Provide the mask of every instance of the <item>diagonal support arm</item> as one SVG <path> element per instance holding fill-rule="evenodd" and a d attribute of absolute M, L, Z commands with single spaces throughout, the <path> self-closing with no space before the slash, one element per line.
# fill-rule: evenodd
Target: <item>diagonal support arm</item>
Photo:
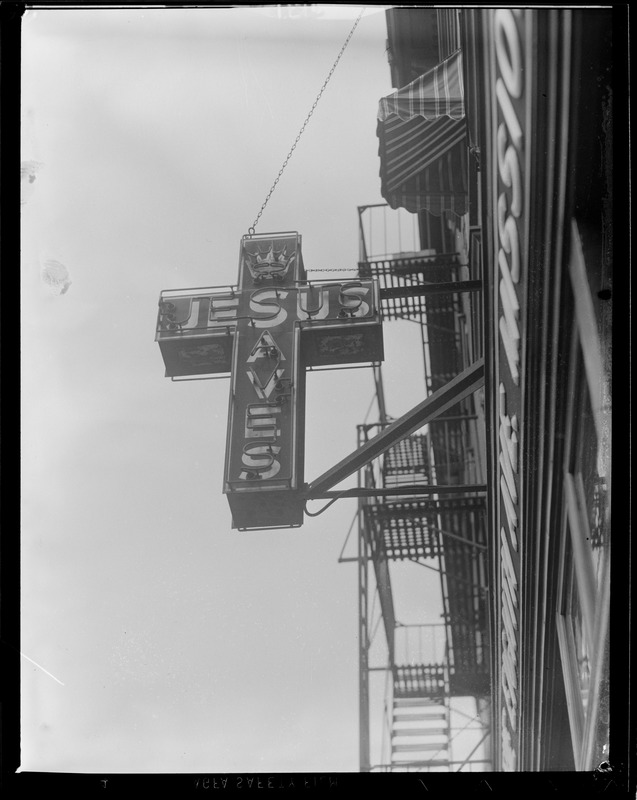
<path fill-rule="evenodd" d="M 381 300 L 404 297 L 425 296 L 432 294 L 448 294 L 466 292 L 472 292 L 481 291 L 483 287 L 482 281 L 478 280 L 468 280 L 464 281 L 436 282 L 422 284 L 417 286 L 404 286 L 381 288 L 380 293 Z"/>
<path fill-rule="evenodd" d="M 479 359 L 444 386 L 437 390 L 422 402 L 387 427 L 364 445 L 342 460 L 306 487 L 307 499 L 317 497 L 365 465 L 404 438 L 428 423 L 478 389 L 484 384 L 484 359 Z"/>

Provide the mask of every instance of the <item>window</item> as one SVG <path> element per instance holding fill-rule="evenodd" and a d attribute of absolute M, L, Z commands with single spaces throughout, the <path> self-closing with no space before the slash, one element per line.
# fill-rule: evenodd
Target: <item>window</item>
<path fill-rule="evenodd" d="M 606 712 L 607 650 L 610 580 L 610 478 L 609 469 L 610 415 L 605 403 L 606 383 L 596 322 L 591 316 L 590 289 L 581 263 L 569 264 L 575 314 L 571 335 L 571 348 L 568 362 L 567 403 L 564 432 L 565 446 L 559 577 L 558 581 L 557 632 L 565 686 L 576 769 L 586 770 L 605 759 L 603 748 L 608 736 L 608 721 Z M 575 225 L 571 261 L 583 260 Z"/>

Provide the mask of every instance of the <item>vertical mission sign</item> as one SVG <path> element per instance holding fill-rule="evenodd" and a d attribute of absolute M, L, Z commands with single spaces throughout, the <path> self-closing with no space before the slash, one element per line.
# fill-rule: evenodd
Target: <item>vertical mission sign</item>
<path fill-rule="evenodd" d="M 377 283 L 370 280 L 351 280 L 343 282 L 308 282 L 303 264 L 300 235 L 294 232 L 244 236 L 240 246 L 238 287 L 161 292 L 156 336 L 169 378 L 180 379 L 230 373 L 231 382 L 224 483 L 233 518 L 233 527 L 243 530 L 300 526 L 303 521 L 305 498 L 304 470 L 305 378 L 306 368 L 382 361 L 383 357 L 382 326 Z"/>

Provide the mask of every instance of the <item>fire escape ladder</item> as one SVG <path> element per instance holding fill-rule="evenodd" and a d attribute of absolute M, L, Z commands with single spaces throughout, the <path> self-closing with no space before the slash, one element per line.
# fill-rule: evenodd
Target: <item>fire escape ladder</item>
<path fill-rule="evenodd" d="M 449 708 L 445 701 L 444 695 L 435 695 L 423 694 L 423 688 L 405 691 L 400 689 L 401 685 L 417 686 L 430 671 L 435 671 L 443 665 L 420 665 L 408 667 L 395 667 L 394 674 L 399 676 L 394 692 L 392 727 L 392 748 L 391 755 L 392 771 L 448 771 L 450 766 L 450 741 L 451 737 Z"/>

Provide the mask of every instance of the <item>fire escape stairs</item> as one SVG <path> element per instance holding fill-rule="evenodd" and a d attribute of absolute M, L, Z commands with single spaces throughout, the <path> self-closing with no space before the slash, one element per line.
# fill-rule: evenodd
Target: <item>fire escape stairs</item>
<path fill-rule="evenodd" d="M 392 768 L 412 769 L 421 771 L 434 770 L 446 771 L 450 765 L 450 727 L 449 710 L 443 698 L 422 697 L 394 697 L 393 708 L 391 740 L 392 748 L 391 758 Z"/>

